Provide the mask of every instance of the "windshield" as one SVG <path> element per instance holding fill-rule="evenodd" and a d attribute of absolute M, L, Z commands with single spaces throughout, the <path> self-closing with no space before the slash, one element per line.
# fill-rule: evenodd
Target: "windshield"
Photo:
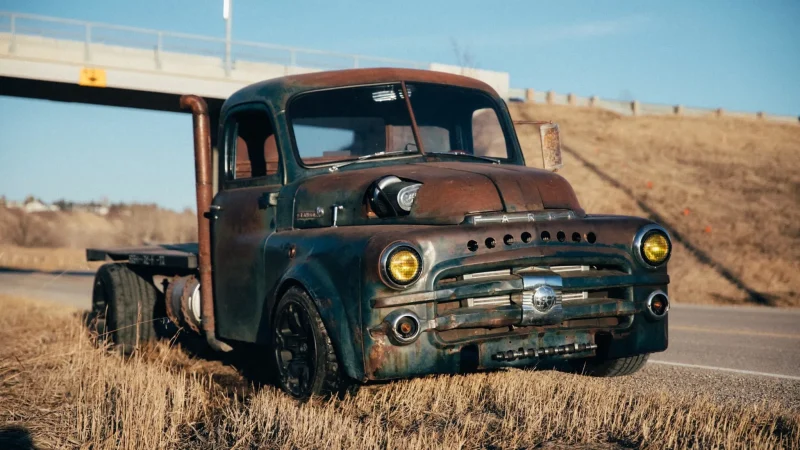
<path fill-rule="evenodd" d="M 417 122 L 426 153 L 439 153 L 464 154 L 501 160 L 508 159 L 512 156 L 495 108 L 495 103 L 490 96 L 480 91 L 451 86 L 428 84 L 408 84 L 410 99 L 415 118 Z"/>
<path fill-rule="evenodd" d="M 299 96 L 289 104 L 287 114 L 298 154 L 305 165 L 319 165 L 360 159 L 374 155 L 396 156 L 403 153 L 420 154 L 411 126 L 411 120 L 399 83 L 343 88 L 308 93 Z M 491 98 L 480 91 L 448 86 L 429 84 L 408 84 L 407 88 L 424 149 L 429 153 L 449 153 L 458 158 L 462 154 L 501 159 L 509 158 L 506 140 Z"/>

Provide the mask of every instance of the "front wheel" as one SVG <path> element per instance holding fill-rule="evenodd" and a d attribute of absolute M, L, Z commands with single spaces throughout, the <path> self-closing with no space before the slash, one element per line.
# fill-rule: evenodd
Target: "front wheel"
<path fill-rule="evenodd" d="M 610 377 L 630 375 L 640 370 L 646 363 L 649 357 L 649 353 L 622 358 L 604 360 L 595 358 L 574 360 L 570 361 L 571 366 L 576 372 L 598 377 Z"/>
<path fill-rule="evenodd" d="M 310 296 L 303 290 L 294 286 L 288 290 L 279 301 L 272 322 L 272 348 L 278 375 L 278 383 L 283 390 L 297 399 L 305 400 L 314 395 L 324 396 L 342 392 L 348 385 L 343 375 L 330 338 L 319 314 Z"/>

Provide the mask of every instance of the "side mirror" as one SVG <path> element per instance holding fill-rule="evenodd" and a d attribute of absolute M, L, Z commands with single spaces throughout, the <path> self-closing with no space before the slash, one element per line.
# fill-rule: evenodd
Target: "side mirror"
<path fill-rule="evenodd" d="M 528 161 L 531 162 L 536 158 L 534 154 L 537 150 L 541 152 L 542 162 L 542 168 L 554 172 L 563 167 L 560 139 L 560 134 L 558 125 L 551 122 L 535 121 L 514 121 L 518 137 L 521 143 L 523 153 Z"/>

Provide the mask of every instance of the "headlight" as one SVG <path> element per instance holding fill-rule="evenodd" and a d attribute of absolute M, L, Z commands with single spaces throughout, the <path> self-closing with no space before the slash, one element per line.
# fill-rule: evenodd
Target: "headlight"
<path fill-rule="evenodd" d="M 634 250 L 639 260 L 647 266 L 653 268 L 662 265 L 669 259 L 671 252 L 671 241 L 666 231 L 661 227 L 657 225 L 649 225 L 642 228 L 637 234 L 634 240 Z"/>
<path fill-rule="evenodd" d="M 399 243 L 395 243 L 385 249 L 381 258 L 381 270 L 385 280 L 390 287 L 399 288 L 404 288 L 415 282 L 419 277 L 422 271 L 422 261 L 420 255 L 414 248 L 407 244 Z"/>

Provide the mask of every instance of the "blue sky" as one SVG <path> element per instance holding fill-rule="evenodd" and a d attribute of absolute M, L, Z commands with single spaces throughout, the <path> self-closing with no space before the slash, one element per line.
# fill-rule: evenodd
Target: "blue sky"
<path fill-rule="evenodd" d="M 800 26 L 800 1 L 604 1 L 427 1 L 407 0 L 403 2 L 234 0 L 233 11 L 233 39 L 428 62 L 456 63 L 453 40 L 472 54 L 477 67 L 510 72 L 512 86 L 647 102 L 800 115 Z M 0 97 L 0 193 L 17 200 L 30 193 L 49 201 L 64 197 L 75 201 L 107 197 L 112 201 L 156 202 L 175 209 L 193 205 L 190 119 L 184 115 Z M 223 37 L 222 0 L 0 0 L 0 10 L 22 12 Z"/>

